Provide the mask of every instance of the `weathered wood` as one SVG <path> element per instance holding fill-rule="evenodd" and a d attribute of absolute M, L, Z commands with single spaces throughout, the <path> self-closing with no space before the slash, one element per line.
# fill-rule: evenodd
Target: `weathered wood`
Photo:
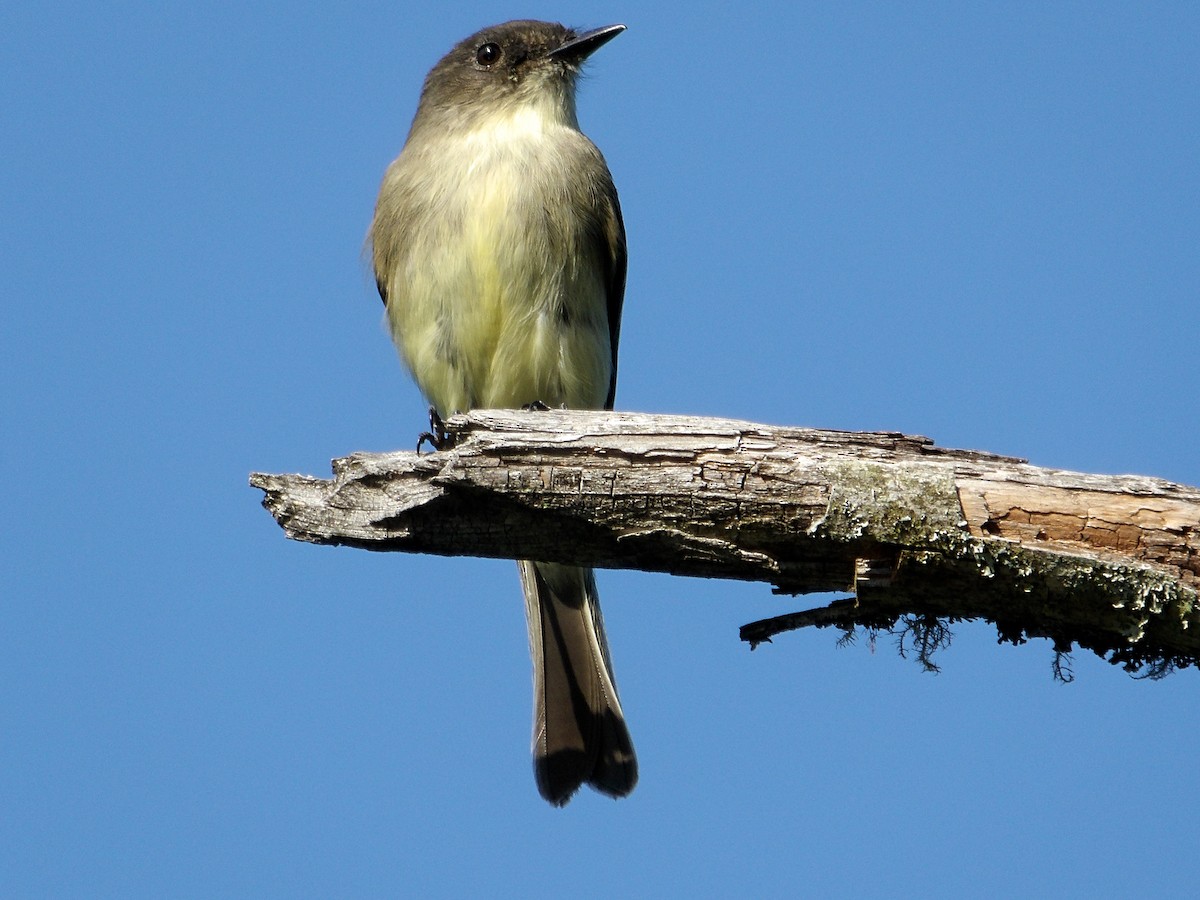
<path fill-rule="evenodd" d="M 334 461 L 334 480 L 295 475 L 252 475 L 251 484 L 266 491 L 265 504 L 292 539 L 373 549 L 516 558 L 771 582 L 781 593 L 853 590 L 855 599 L 810 616 L 809 624 L 884 626 L 904 614 L 994 621 L 1003 639 L 1049 636 L 1060 649 L 1077 643 L 1126 666 L 1194 664 L 1200 656 L 1200 490 L 1146 477 L 1090 475 L 1031 466 L 1020 459 L 938 448 L 928 438 L 891 433 L 856 433 L 773 427 L 738 421 L 606 412 L 501 410 L 451 417 L 446 426 L 458 443 L 438 453 L 357 454 Z"/>

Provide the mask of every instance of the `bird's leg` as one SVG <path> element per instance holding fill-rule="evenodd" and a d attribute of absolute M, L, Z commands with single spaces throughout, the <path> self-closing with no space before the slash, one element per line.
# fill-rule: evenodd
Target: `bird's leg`
<path fill-rule="evenodd" d="M 526 412 L 537 411 L 548 411 L 551 409 L 547 404 L 540 400 L 535 400 L 522 406 L 521 409 Z"/>
<path fill-rule="evenodd" d="M 435 452 L 452 448 L 455 442 L 453 436 L 448 433 L 442 420 L 435 407 L 430 406 L 429 413 L 430 431 L 423 432 L 418 435 L 417 452 L 420 453 L 422 446 L 427 443 Z"/>

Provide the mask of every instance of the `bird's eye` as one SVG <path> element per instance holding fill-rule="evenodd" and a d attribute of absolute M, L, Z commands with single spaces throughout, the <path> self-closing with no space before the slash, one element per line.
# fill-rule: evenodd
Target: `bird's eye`
<path fill-rule="evenodd" d="M 490 67 L 501 59 L 502 52 L 500 46 L 493 42 L 489 42 L 480 46 L 476 52 L 476 61 L 479 66 L 486 68 Z"/>

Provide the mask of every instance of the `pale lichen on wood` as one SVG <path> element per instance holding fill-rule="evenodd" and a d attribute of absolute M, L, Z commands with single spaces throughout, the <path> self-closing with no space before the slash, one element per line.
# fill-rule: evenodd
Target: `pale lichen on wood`
<path fill-rule="evenodd" d="M 439 453 L 356 454 L 336 461 L 331 482 L 303 476 L 254 475 L 251 482 L 268 493 L 264 502 L 293 539 L 378 549 L 518 558 L 770 582 L 781 593 L 853 590 L 854 600 L 810 615 L 809 624 L 876 627 L 905 615 L 992 620 L 1005 640 L 1050 636 L 1060 649 L 1077 643 L 1126 666 L 1194 664 L 1200 655 L 1197 589 L 1200 579 L 1200 491 L 1152 478 L 1090 475 L 1039 468 L 1013 458 L 938 448 L 925 438 L 892 433 L 853 433 L 776 427 L 726 420 L 578 411 L 477 411 L 446 423 L 457 444 Z"/>

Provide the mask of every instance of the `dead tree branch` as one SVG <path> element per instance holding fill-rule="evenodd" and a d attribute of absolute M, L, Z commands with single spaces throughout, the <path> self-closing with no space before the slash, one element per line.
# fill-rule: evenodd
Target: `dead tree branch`
<path fill-rule="evenodd" d="M 753 643 L 800 625 L 887 628 L 903 617 L 933 620 L 988 619 L 996 624 L 1002 640 L 1049 637 L 1060 651 L 1083 646 L 1130 669 L 1195 665 L 1200 657 L 1200 490 L 1148 477 L 1092 475 L 1030 466 L 1020 459 L 936 447 L 928 438 L 891 433 L 854 433 L 771 427 L 738 421 L 605 412 L 492 410 L 452 417 L 447 424 L 456 446 L 437 453 L 356 454 L 333 462 L 333 481 L 298 475 L 253 474 L 250 483 L 266 492 L 264 503 L 292 539 L 370 549 L 542 560 L 769 582 L 783 594 L 849 590 L 854 596 L 821 609 L 746 626 L 742 636 Z"/>

